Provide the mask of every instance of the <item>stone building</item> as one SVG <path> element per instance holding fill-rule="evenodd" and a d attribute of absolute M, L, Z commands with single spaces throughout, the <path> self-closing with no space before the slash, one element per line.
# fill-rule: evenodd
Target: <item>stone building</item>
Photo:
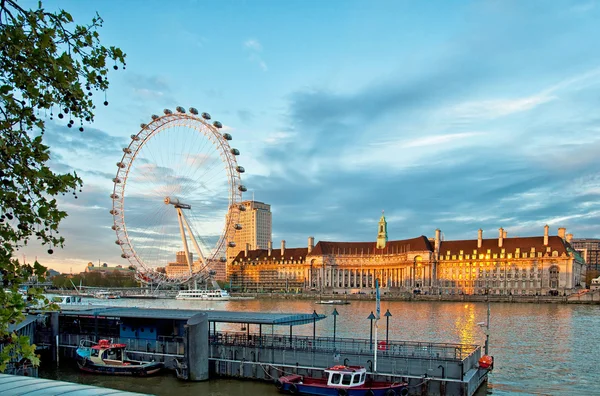
<path fill-rule="evenodd" d="M 309 237 L 307 248 L 288 249 L 282 240 L 281 249 L 273 250 L 270 242 L 268 249 L 250 249 L 249 245 L 234 258 L 228 275 L 234 290 L 261 291 L 294 291 L 298 289 L 328 293 L 372 293 L 377 279 L 383 292 L 438 294 L 471 294 L 526 295 L 569 294 L 583 285 L 585 273 L 584 261 L 570 244 L 571 235 L 565 235 L 566 229 L 559 228 L 557 236 L 549 236 L 549 226 L 544 226 L 544 235 L 532 237 L 509 237 L 504 229 L 500 228 L 498 238 L 483 239 L 483 231 L 479 230 L 477 239 L 448 241 L 442 240 L 440 230 L 436 230 L 434 238 L 429 239 L 424 236 L 404 240 L 388 241 L 386 220 L 383 214 L 378 225 L 378 236 L 376 242 L 339 242 L 319 241 L 315 246 L 313 237 Z"/>

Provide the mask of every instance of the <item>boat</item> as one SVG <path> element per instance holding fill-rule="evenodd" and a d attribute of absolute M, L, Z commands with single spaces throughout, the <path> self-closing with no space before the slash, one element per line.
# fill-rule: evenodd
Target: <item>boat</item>
<path fill-rule="evenodd" d="M 370 377 L 367 377 L 366 369 L 362 366 L 349 366 L 337 365 L 323 370 L 325 378 L 319 378 L 303 376 L 295 374 L 280 377 L 275 383 L 278 390 L 283 393 L 309 395 L 353 396 L 394 396 L 399 395 L 403 396 L 408 395 L 408 384 L 404 382 L 373 381 Z"/>
<path fill-rule="evenodd" d="M 217 289 L 213 290 L 203 289 L 194 289 L 192 290 L 182 290 L 177 294 L 176 299 L 181 300 L 229 300 L 230 296 L 226 290 Z"/>
<path fill-rule="evenodd" d="M 94 295 L 95 298 L 102 299 L 117 299 L 121 298 L 120 294 L 104 290 L 99 290 L 101 291 L 97 291 Z"/>
<path fill-rule="evenodd" d="M 83 340 L 76 351 L 78 367 L 83 371 L 100 374 L 142 376 L 146 376 L 156 374 L 164 367 L 164 363 L 160 362 L 148 362 L 132 360 L 127 359 L 126 344 L 113 343 L 106 339 L 102 339 L 96 344 L 90 346 L 91 341 Z"/>
<path fill-rule="evenodd" d="M 317 304 L 336 305 L 346 305 L 350 304 L 350 302 L 346 300 L 322 300 L 316 302 Z"/>

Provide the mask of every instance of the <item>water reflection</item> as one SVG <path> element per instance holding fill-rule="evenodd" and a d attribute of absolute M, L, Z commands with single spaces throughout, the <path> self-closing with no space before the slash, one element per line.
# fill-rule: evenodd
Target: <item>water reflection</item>
<path fill-rule="evenodd" d="M 493 303 L 491 307 L 491 321 L 490 352 L 496 359 L 495 369 L 490 378 L 493 394 L 504 395 L 517 393 L 550 394 L 594 394 L 598 392 L 596 384 L 600 378 L 595 364 L 597 360 L 592 349 L 600 343 L 600 333 L 596 330 L 600 324 L 600 306 L 545 304 L 527 304 Z M 477 323 L 486 321 L 487 303 L 433 302 L 381 302 L 381 313 L 389 309 L 392 315 L 389 321 L 389 338 L 395 340 L 461 343 L 483 345 L 486 336 Z M 369 338 L 370 322 L 367 318 L 375 308 L 374 302 L 354 301 L 349 305 L 332 306 L 320 305 L 308 300 L 255 300 L 216 302 L 181 301 L 175 300 L 141 300 L 123 299 L 110 301 L 113 305 L 181 309 L 206 309 L 240 311 L 261 311 L 311 314 L 313 310 L 328 317 L 316 324 L 317 335 L 333 336 L 333 309 L 337 308 L 337 337 L 354 338 Z M 263 326 L 263 333 L 289 334 L 289 326 Z M 294 326 L 294 334 L 312 336 L 313 324 Z M 243 382 L 241 386 L 248 393 L 259 392 L 253 383 Z M 385 338 L 386 322 L 384 316 L 379 323 L 379 339 Z M 216 329 L 240 331 L 241 326 L 219 324 Z M 168 386 L 186 387 L 192 386 L 175 381 Z M 217 395 L 220 390 L 211 389 L 201 394 Z M 163 392 L 158 387 L 153 393 L 170 395 L 170 391 Z M 271 387 L 259 388 L 262 394 Z M 241 392 L 232 388 L 232 394 Z M 254 326 L 249 330 L 259 332 Z"/>

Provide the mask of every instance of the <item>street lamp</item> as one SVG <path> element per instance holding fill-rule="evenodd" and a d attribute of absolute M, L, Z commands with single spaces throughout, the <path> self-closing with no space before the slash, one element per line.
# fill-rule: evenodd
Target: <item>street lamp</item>
<path fill-rule="evenodd" d="M 333 309 L 332 315 L 334 319 L 333 332 L 333 340 L 334 348 L 335 350 L 336 334 L 336 321 L 337 317 L 339 314 L 336 308 Z"/>
<path fill-rule="evenodd" d="M 376 318 L 372 310 L 371 312 L 367 319 L 368 319 L 371 321 L 370 326 L 370 348 L 373 349 L 373 320 L 377 319 Z"/>
<path fill-rule="evenodd" d="M 389 307 L 384 315 L 386 318 L 386 345 L 388 345 L 389 339 L 389 319 L 392 315 L 389 310 Z"/>
<path fill-rule="evenodd" d="M 417 257 L 415 256 L 413 260 L 413 269 L 412 284 L 413 292 L 416 286 L 416 265 Z"/>
<path fill-rule="evenodd" d="M 313 313 L 313 349 L 315 348 L 316 336 L 316 320 L 318 317 L 318 313 L 317 315 L 316 310 L 314 310 Z"/>

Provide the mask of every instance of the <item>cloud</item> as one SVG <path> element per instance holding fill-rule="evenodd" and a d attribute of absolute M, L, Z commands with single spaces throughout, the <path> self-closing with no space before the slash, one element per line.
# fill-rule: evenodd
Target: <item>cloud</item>
<path fill-rule="evenodd" d="M 244 42 L 244 47 L 249 54 L 248 58 L 252 63 L 256 63 L 264 72 L 268 71 L 268 67 L 266 63 L 260 54 L 263 49 L 262 44 L 258 40 L 254 39 L 249 39 Z"/>
<path fill-rule="evenodd" d="M 153 100 L 167 103 L 172 102 L 170 103 L 176 102 L 172 96 L 170 86 L 165 77 L 154 75 L 145 75 L 138 73 L 131 73 L 131 72 L 127 74 L 127 83 L 131 88 L 134 95 L 144 100 Z"/>

